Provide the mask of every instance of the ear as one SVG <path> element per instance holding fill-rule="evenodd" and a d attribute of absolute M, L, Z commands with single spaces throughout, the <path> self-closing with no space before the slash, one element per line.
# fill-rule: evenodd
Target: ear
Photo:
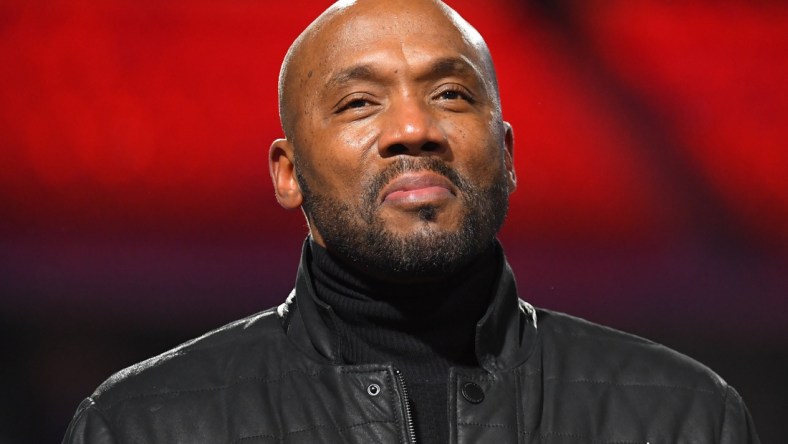
<path fill-rule="evenodd" d="M 517 182 L 513 159 L 514 151 L 514 142 L 513 129 L 510 123 L 504 121 L 503 123 L 505 132 L 504 137 L 505 151 L 504 156 L 505 166 L 507 171 L 509 192 L 510 194 L 516 190 Z"/>
<path fill-rule="evenodd" d="M 304 200 L 296 178 L 294 162 L 294 153 L 293 146 L 287 139 L 277 139 L 272 144 L 269 151 L 269 170 L 273 183 L 276 199 L 282 207 L 289 210 L 299 208 Z"/>

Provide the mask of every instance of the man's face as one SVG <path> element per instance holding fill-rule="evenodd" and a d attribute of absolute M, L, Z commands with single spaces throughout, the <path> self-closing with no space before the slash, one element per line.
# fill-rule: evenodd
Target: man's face
<path fill-rule="evenodd" d="M 509 190 L 513 189 L 510 128 L 501 121 L 492 74 L 480 54 L 443 15 L 417 9 L 386 16 L 382 10 L 369 14 L 350 14 L 330 23 L 304 55 L 308 59 L 301 65 L 304 89 L 300 97 L 293 137 L 295 169 L 312 235 L 316 241 L 355 266 L 384 278 L 396 280 L 422 280 L 442 277 L 470 261 L 491 243 L 506 214 Z"/>

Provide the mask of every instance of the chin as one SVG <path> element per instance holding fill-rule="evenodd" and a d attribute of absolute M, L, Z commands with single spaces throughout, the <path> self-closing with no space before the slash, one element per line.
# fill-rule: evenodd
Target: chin
<path fill-rule="evenodd" d="M 444 207 L 436 206 L 424 206 L 384 219 L 384 224 L 391 228 L 389 231 L 394 235 L 405 236 L 415 231 L 444 232 L 449 233 L 459 231 L 459 222 L 462 216 L 453 211 Z"/>

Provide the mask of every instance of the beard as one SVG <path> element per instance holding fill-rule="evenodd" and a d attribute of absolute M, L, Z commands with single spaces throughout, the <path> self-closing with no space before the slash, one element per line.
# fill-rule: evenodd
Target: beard
<path fill-rule="evenodd" d="M 301 163 L 296 155 L 295 163 L 298 182 L 304 199 L 303 208 L 308 218 L 321 234 L 327 249 L 352 266 L 384 280 L 430 280 L 446 276 L 457 271 L 489 247 L 503 223 L 508 210 L 508 183 L 505 168 L 491 186 L 482 188 L 463 177 L 440 159 L 429 157 L 417 158 L 405 157 L 392 164 L 378 174 L 363 181 L 360 188 L 362 192 L 360 201 L 355 207 L 350 203 L 310 189 L 308 177 L 304 177 Z M 394 178 L 405 172 L 430 171 L 445 176 L 460 192 L 459 197 L 463 202 L 458 228 L 452 231 L 440 230 L 432 223 L 437 217 L 438 208 L 428 204 L 418 208 L 417 215 L 423 222 L 418 229 L 406 234 L 393 233 L 377 213 L 379 192 Z"/>

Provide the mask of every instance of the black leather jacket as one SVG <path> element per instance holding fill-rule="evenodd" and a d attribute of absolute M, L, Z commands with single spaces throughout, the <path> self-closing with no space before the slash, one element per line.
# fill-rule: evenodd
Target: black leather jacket
<path fill-rule="evenodd" d="M 114 375 L 80 404 L 63 443 L 391 443 L 413 443 L 406 383 L 390 364 L 343 366 L 332 336 L 332 310 L 315 299 L 303 257 L 294 291 L 283 305 L 228 325 Z M 574 443 L 615 444 L 711 443 L 742 444 L 759 442 L 747 411 L 739 395 L 718 376 L 694 360 L 652 342 L 559 313 L 535 309 L 518 298 L 512 272 L 504 262 L 492 305 L 477 327 L 476 350 L 481 369 L 474 372 L 451 370 L 449 377 L 450 438 L 452 443 Z"/>

